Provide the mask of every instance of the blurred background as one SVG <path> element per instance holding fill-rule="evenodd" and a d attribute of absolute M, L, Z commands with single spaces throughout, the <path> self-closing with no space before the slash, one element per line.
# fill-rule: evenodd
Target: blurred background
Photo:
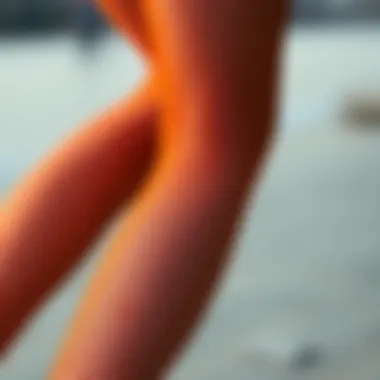
<path fill-rule="evenodd" d="M 285 40 L 277 135 L 267 162 L 263 177 L 247 216 L 243 234 L 237 245 L 233 263 L 217 299 L 185 356 L 172 371 L 171 380 L 207 379 L 212 380 L 308 380 L 380 380 L 380 91 L 380 0 L 293 0 L 292 17 Z M 48 150 L 82 121 L 133 89 L 144 74 L 141 62 L 125 41 L 113 33 L 91 4 L 85 0 L 0 0 L 0 195 L 4 196 L 12 187 Z M 102 246 L 105 236 L 87 262 L 34 320 L 0 368 L 0 380 L 41 380 L 46 371 Z"/>

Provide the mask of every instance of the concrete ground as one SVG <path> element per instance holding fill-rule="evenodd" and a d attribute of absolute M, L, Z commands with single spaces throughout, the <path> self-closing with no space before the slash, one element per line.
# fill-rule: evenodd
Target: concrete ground
<path fill-rule="evenodd" d="M 287 132 L 276 140 L 254 202 L 248 212 L 244 230 L 235 251 L 233 263 L 215 303 L 186 354 L 173 370 L 170 380 L 380 380 L 380 201 L 380 130 L 352 130 L 336 121 L 334 114 L 346 93 L 360 86 L 379 83 L 379 28 L 358 30 L 295 31 L 289 38 L 285 64 L 283 112 L 280 120 Z M 46 150 L 85 117 L 133 87 L 143 74 L 139 62 L 119 40 L 107 41 L 100 47 L 95 62 L 89 62 L 66 37 L 40 41 L 0 41 L 0 195 L 4 193 Z M 38 316 L 0 367 L 0 380 L 42 380 L 91 271 L 96 254 Z"/>
<path fill-rule="evenodd" d="M 210 379 L 263 380 L 313 379 L 379 380 L 380 368 L 377 358 L 380 354 L 380 208 L 378 197 L 380 186 L 380 134 L 375 131 L 351 131 L 338 127 L 327 132 L 310 132 L 277 139 L 253 207 L 248 214 L 243 234 L 237 247 L 232 268 L 229 272 L 216 302 L 183 360 L 173 372 L 172 380 Z M 91 262 L 45 310 L 22 338 L 16 350 L 0 368 L 0 379 L 40 380 L 54 352 L 59 339 L 91 270 Z"/>

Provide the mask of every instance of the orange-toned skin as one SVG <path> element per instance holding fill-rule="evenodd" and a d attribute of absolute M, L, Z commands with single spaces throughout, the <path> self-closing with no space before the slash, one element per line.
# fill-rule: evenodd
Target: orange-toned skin
<path fill-rule="evenodd" d="M 159 155 L 151 176 L 133 204 L 106 256 L 99 267 L 50 376 L 52 380 L 76 379 L 143 380 L 159 378 L 199 317 L 220 274 L 252 181 L 255 177 L 273 122 L 274 89 L 277 57 L 283 18 L 283 3 L 276 0 L 261 2 L 226 0 L 131 0 L 103 0 L 103 5 L 118 26 L 128 33 L 149 59 L 155 83 L 151 82 L 149 91 L 138 102 L 139 115 L 155 115 L 149 125 L 159 120 Z M 41 272 L 48 280 L 34 277 L 29 265 L 21 266 L 20 277 L 25 273 L 28 280 L 13 294 L 11 274 L 23 255 L 20 242 L 21 234 L 32 247 L 41 237 L 45 229 L 52 229 L 46 219 L 37 220 L 38 229 L 28 227 L 26 215 L 34 218 L 36 207 L 24 208 L 17 200 L 10 209 L 17 217 L 11 225 L 27 226 L 18 235 L 11 235 L 17 258 L 6 267 L 5 276 L 0 273 L 0 284 L 4 282 L 5 298 L 10 300 L 16 320 L 30 309 L 29 294 L 24 287 L 28 284 L 34 285 L 33 298 L 55 280 L 45 269 Z M 71 192 L 59 179 L 66 171 L 64 165 L 51 165 L 51 171 L 30 183 L 49 188 L 55 202 L 40 203 L 29 200 L 35 206 L 43 205 L 49 214 L 65 212 L 56 202 Z M 83 233 L 79 239 L 69 234 L 68 245 L 59 252 L 68 256 L 52 266 L 59 275 L 70 265 L 89 233 Z M 138 164 L 133 169 L 132 159 L 127 161 L 132 174 L 128 188 L 116 194 L 129 195 L 144 171 Z M 52 243 L 57 250 L 61 223 L 60 218 L 55 223 L 56 242 L 46 237 L 46 245 L 40 252 L 39 260 L 44 260 Z M 116 205 L 107 197 L 111 205 L 100 199 L 102 213 L 95 213 L 99 220 Z M 26 304 L 20 313 L 12 300 L 16 293 Z M 67 162 L 65 149 L 54 162 Z M 89 179 L 107 177 L 100 171 L 97 175 L 86 173 Z M 102 141 L 98 132 L 94 132 L 90 140 Z M 68 225 L 67 213 L 63 213 L 62 223 Z M 147 148 L 142 151 L 150 157 L 151 149 Z M 37 192 L 23 191 L 34 196 Z M 120 176 L 126 172 L 118 168 Z M 153 104 L 148 100 L 153 93 Z M 36 255 L 35 249 L 27 252 Z"/>
<path fill-rule="evenodd" d="M 153 91 L 145 84 L 129 98 L 121 101 L 85 125 L 59 147 L 52 151 L 15 190 L 1 207 L 0 222 L 0 347 L 4 347 L 26 317 L 45 298 L 46 294 L 81 257 L 83 252 L 96 237 L 117 210 L 133 196 L 146 175 L 155 156 L 157 115 Z"/>
<path fill-rule="evenodd" d="M 107 254 L 101 262 L 72 326 L 50 378 L 56 380 L 70 378 L 149 380 L 159 378 L 198 319 L 220 274 L 254 174 L 257 170 L 272 124 L 277 55 L 283 17 L 283 5 L 276 0 L 268 3 L 243 1 L 238 6 L 236 1 L 144 0 L 138 9 L 147 17 L 138 16 L 147 24 L 141 40 L 150 37 L 146 49 L 156 80 L 161 108 L 159 159 L 154 173 L 134 204 Z M 124 15 L 128 13 L 121 0 L 104 0 L 104 4 L 115 14 Z M 219 39 L 228 24 L 231 35 L 221 44 Z M 226 12 L 218 14 L 217 9 L 223 3 Z"/>

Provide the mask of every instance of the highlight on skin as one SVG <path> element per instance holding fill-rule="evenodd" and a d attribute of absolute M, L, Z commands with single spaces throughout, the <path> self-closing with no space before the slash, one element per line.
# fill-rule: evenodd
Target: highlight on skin
<path fill-rule="evenodd" d="M 96 0 L 97 5 L 107 18 L 121 34 L 127 36 L 128 40 L 135 46 L 137 51 L 142 53 L 147 58 L 152 52 L 152 48 L 150 40 L 149 42 L 148 32 L 144 24 L 144 17 L 141 0 L 114 0 L 110 1 L 106 0 Z"/>
<path fill-rule="evenodd" d="M 0 223 L 0 300 L 4 306 L 0 331 L 0 344 L 5 345 L 23 321 L 78 259 L 116 210 L 136 192 L 154 157 L 155 131 L 160 120 L 160 156 L 151 179 L 136 198 L 131 211 L 99 269 L 52 376 L 58 379 L 92 376 L 97 379 L 124 379 L 127 374 L 136 379 L 156 379 L 198 318 L 222 267 L 250 184 L 257 167 L 270 132 L 276 52 L 276 35 L 281 25 L 281 17 L 274 17 L 283 5 L 252 5 L 251 9 L 258 17 L 252 38 L 253 49 L 244 53 L 244 45 L 252 39 L 232 32 L 229 47 L 238 47 L 236 61 L 225 60 L 215 38 L 222 31 L 209 21 L 215 2 L 193 2 L 196 19 L 183 18 L 190 2 L 156 1 L 117 2 L 116 12 L 146 56 L 152 57 L 150 62 L 156 82 L 127 103 L 123 103 L 86 127 L 59 148 L 21 185 L 3 208 Z M 244 20 L 243 14 L 225 12 L 231 19 L 217 19 L 217 23 L 227 25 L 231 21 Z M 181 34 L 189 44 L 189 50 L 184 51 L 179 38 Z M 230 70 L 246 68 L 244 62 L 252 64 L 248 71 Z M 223 0 L 222 5 L 230 6 L 236 2 Z M 210 51 L 222 59 L 210 59 Z M 174 12 L 167 12 L 169 5 Z"/>
<path fill-rule="evenodd" d="M 151 37 L 150 63 L 155 81 L 159 114 L 160 153 L 150 178 L 133 203 L 107 253 L 101 261 L 72 325 L 50 376 L 52 380 L 72 378 L 150 380 L 162 377 L 205 309 L 225 265 L 227 256 L 250 189 L 255 180 L 270 133 L 274 114 L 277 61 L 284 16 L 284 2 L 220 1 L 182 0 L 146 0 L 138 3 L 147 36 Z M 127 2 L 103 0 L 117 16 L 116 25 L 124 20 L 128 31 Z M 219 41 L 228 25 L 229 35 L 225 44 Z"/>
<path fill-rule="evenodd" d="M 3 306 L 1 314 L 0 335 L 0 355 L 7 348 L 11 339 L 24 325 L 28 316 L 37 309 L 73 266 L 79 262 L 85 250 L 95 239 L 113 216 L 115 212 L 132 198 L 141 185 L 154 159 L 156 140 L 156 113 L 154 96 L 148 84 L 145 84 L 130 97 L 111 107 L 96 118 L 83 126 L 52 152 L 16 188 L 1 208 L 0 223 L 0 302 Z"/>

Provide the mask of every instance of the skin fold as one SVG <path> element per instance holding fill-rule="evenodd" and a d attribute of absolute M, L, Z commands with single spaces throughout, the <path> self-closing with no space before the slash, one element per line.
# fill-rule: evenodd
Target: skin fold
<path fill-rule="evenodd" d="M 222 0 L 101 0 L 100 5 L 123 34 L 127 35 L 148 62 L 152 76 L 131 99 L 118 105 L 53 152 L 49 159 L 24 182 L 5 205 L 0 223 L 0 301 L 6 306 L 4 327 L 0 326 L 0 342 L 6 343 L 39 300 L 77 260 L 108 219 L 133 195 L 133 201 L 121 223 L 88 288 L 49 376 L 50 380 L 79 379 L 104 380 L 149 380 L 161 378 L 201 317 L 225 266 L 250 189 L 255 182 L 273 125 L 278 55 L 285 12 L 285 2 L 272 0 L 265 2 Z"/>

